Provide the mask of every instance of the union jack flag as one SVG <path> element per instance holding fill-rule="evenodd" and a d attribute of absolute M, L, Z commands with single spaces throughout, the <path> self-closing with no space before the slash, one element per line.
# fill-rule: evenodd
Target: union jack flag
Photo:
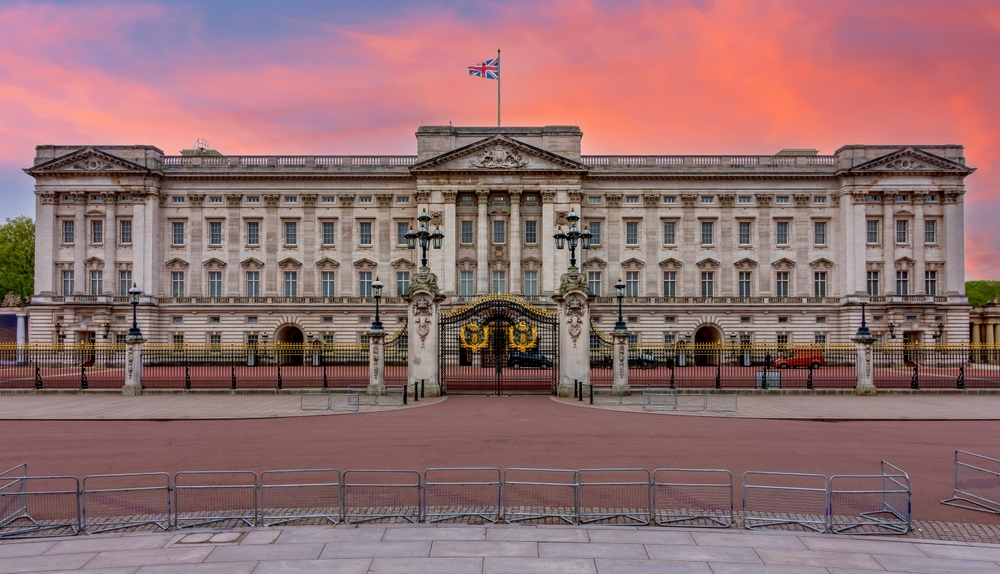
<path fill-rule="evenodd" d="M 488 79 L 499 80 L 499 57 L 469 66 L 469 75 Z"/>

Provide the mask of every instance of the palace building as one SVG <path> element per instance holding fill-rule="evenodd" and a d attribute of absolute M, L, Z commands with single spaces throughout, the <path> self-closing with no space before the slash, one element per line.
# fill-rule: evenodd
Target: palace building
<path fill-rule="evenodd" d="M 645 343 L 730 340 L 803 344 L 846 341 L 859 327 L 863 301 L 877 339 L 969 341 L 969 307 L 964 292 L 964 178 L 970 174 L 961 145 L 846 145 L 830 155 L 798 149 L 763 155 L 581 155 L 582 130 L 572 127 L 419 127 L 415 156 L 232 156 L 202 146 L 170 156 L 153 146 L 37 146 L 34 165 L 24 170 L 36 180 L 35 294 L 29 306 L 31 343 L 123 339 L 133 311 L 124 292 L 135 282 L 144 293 L 138 311 L 140 329 L 150 341 L 204 343 L 319 340 L 339 343 L 363 340 L 376 313 L 371 284 L 377 276 L 385 286 L 379 311 L 389 333 L 405 321 L 410 278 L 416 275 L 422 252 L 408 248 L 406 236 L 424 210 L 443 235 L 442 248 L 428 250 L 428 264 L 446 298 L 441 310 L 454 309 L 486 293 L 509 293 L 548 309 L 570 264 L 570 249 L 557 250 L 553 236 L 575 213 L 592 236 L 590 248 L 574 254 L 592 295 L 589 315 L 608 332 L 617 318 L 616 280 L 626 285 L 623 310 L 632 340 Z"/>

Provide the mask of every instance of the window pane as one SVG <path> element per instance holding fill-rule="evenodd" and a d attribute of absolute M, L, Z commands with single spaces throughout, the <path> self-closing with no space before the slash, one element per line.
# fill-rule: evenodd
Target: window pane
<path fill-rule="evenodd" d="M 371 287 L 372 279 L 372 272 L 359 272 L 359 297 L 371 297 L 372 295 Z"/>
<path fill-rule="evenodd" d="M 776 245 L 788 245 L 788 222 L 777 222 L 776 227 Z"/>
<path fill-rule="evenodd" d="M 471 296 L 475 294 L 474 283 L 474 272 L 468 271 L 462 271 L 460 274 L 460 295 L 465 296 Z"/>
<path fill-rule="evenodd" d="M 91 242 L 94 244 L 103 244 L 103 221 L 96 220 L 91 222 Z"/>
<path fill-rule="evenodd" d="M 875 296 L 879 295 L 879 271 L 867 271 L 867 294 L 870 296 Z"/>
<path fill-rule="evenodd" d="M 626 245 L 638 245 L 638 222 L 626 222 Z"/>
<path fill-rule="evenodd" d="M 925 243 L 936 243 L 936 220 L 926 220 L 925 223 Z"/>
<path fill-rule="evenodd" d="M 247 241 L 248 245 L 259 245 L 259 222 L 247 222 Z"/>
<path fill-rule="evenodd" d="M 501 244 L 505 243 L 505 221 L 493 221 L 493 244 Z"/>
<path fill-rule="evenodd" d="M 714 272 L 701 272 L 701 297 L 714 297 Z"/>
<path fill-rule="evenodd" d="M 494 294 L 502 294 L 506 293 L 506 275 L 505 271 L 494 271 L 492 274 L 492 281 L 491 292 Z"/>
<path fill-rule="evenodd" d="M 928 295 L 937 295 L 937 271 L 925 271 L 925 290 Z"/>
<path fill-rule="evenodd" d="M 171 276 L 171 291 L 173 297 L 184 297 L 184 272 L 173 272 Z"/>
<path fill-rule="evenodd" d="M 589 228 L 593 236 L 591 240 L 592 245 L 601 245 L 601 230 L 602 226 L 600 222 L 592 222 L 589 224 Z"/>
<path fill-rule="evenodd" d="M 588 290 L 591 295 L 596 296 L 601 296 L 602 278 L 602 273 L 598 271 L 593 273 L 593 271 L 588 273 Z"/>
<path fill-rule="evenodd" d="M 184 222 L 173 222 L 172 227 L 173 234 L 173 238 L 172 245 L 184 245 Z"/>
<path fill-rule="evenodd" d="M 896 288 L 897 295 L 909 295 L 908 271 L 897 271 L 896 275 L 897 277 L 897 290 Z"/>
<path fill-rule="evenodd" d="M 102 294 L 103 290 L 103 272 L 99 270 L 90 271 L 91 287 L 90 291 L 91 295 L 98 295 Z"/>
<path fill-rule="evenodd" d="M 461 244 L 473 244 L 473 221 L 461 221 Z"/>
<path fill-rule="evenodd" d="M 132 220 L 120 220 L 120 243 L 125 244 L 132 244 Z"/>
<path fill-rule="evenodd" d="M 663 241 L 664 245 L 676 245 L 676 222 L 664 222 L 663 226 L 664 232 Z"/>
<path fill-rule="evenodd" d="M 826 222 L 814 222 L 814 245 L 825 245 L 827 241 L 826 240 Z"/>
<path fill-rule="evenodd" d="M 62 243 L 69 244 L 75 243 L 75 222 L 71 220 L 66 220 L 68 221 L 63 221 L 63 236 Z"/>
<path fill-rule="evenodd" d="M 639 297 L 639 272 L 627 272 L 625 281 L 626 285 L 626 297 Z"/>
<path fill-rule="evenodd" d="M 71 295 L 74 290 L 74 271 L 63 271 L 62 274 L 63 291 L 63 295 Z"/>
<path fill-rule="evenodd" d="M 209 297 L 222 297 L 222 272 L 209 272 Z"/>
<path fill-rule="evenodd" d="M 676 272 L 671 271 L 663 272 L 664 292 L 664 297 L 676 297 Z"/>
<path fill-rule="evenodd" d="M 525 296 L 538 296 L 538 271 L 524 271 L 524 283 L 523 292 Z"/>
<path fill-rule="evenodd" d="M 125 271 L 119 271 L 119 295 L 126 296 L 128 292 L 132 285 L 132 273 L 129 269 Z"/>
<path fill-rule="evenodd" d="M 537 222 L 532 220 L 524 221 L 524 242 L 527 244 L 537 244 Z"/>
<path fill-rule="evenodd" d="M 896 222 L 896 243 L 904 244 L 907 243 L 907 220 L 900 220 Z"/>
<path fill-rule="evenodd" d="M 401 271 L 396 273 L 397 291 L 397 297 L 404 297 L 409 294 L 410 278 L 410 273 L 407 271 Z"/>
<path fill-rule="evenodd" d="M 246 273 L 247 281 L 247 297 L 260 297 L 259 282 L 259 272 L 255 271 L 251 271 Z"/>
<path fill-rule="evenodd" d="M 713 222 L 701 222 L 701 245 L 710 245 L 714 244 L 714 226 Z"/>
<path fill-rule="evenodd" d="M 297 245 L 297 222 L 285 222 L 284 226 L 285 230 L 285 245 Z"/>
<path fill-rule="evenodd" d="M 751 282 L 752 272 L 739 272 L 739 297 L 751 297 Z"/>
<path fill-rule="evenodd" d="M 814 297 L 826 297 L 826 272 L 815 272 L 814 275 Z"/>
<path fill-rule="evenodd" d="M 322 297 L 335 297 L 335 272 L 322 272 Z"/>
<path fill-rule="evenodd" d="M 406 237 L 406 233 L 408 232 L 410 226 L 408 222 L 397 222 L 397 245 L 407 245 Z"/>
<path fill-rule="evenodd" d="M 372 245 L 372 222 L 361 222 L 359 225 L 360 235 L 359 239 L 361 245 L 365 245 L 367 246 Z"/>
<path fill-rule="evenodd" d="M 739 222 L 739 245 L 749 245 L 751 242 L 751 222 Z"/>
<path fill-rule="evenodd" d="M 875 244 L 879 243 L 879 220 L 867 220 L 867 243 L 871 244 Z"/>
<path fill-rule="evenodd" d="M 335 245 L 336 241 L 336 235 L 335 222 L 323 222 L 322 226 L 322 230 L 323 234 L 322 241 L 323 245 Z"/>
<path fill-rule="evenodd" d="M 221 245 L 222 241 L 222 222 L 209 222 L 209 241 L 210 245 Z"/>
<path fill-rule="evenodd" d="M 789 287 L 789 272 L 778 272 L 776 275 L 776 297 L 788 297 Z"/>

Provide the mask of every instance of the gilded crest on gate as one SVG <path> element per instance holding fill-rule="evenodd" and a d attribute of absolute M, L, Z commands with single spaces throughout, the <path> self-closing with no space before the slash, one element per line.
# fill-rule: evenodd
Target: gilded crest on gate
<path fill-rule="evenodd" d="M 514 348 L 523 353 L 537 344 L 537 328 L 534 326 L 529 326 L 525 321 L 521 321 L 508 328 L 508 332 L 510 347 Z"/>
<path fill-rule="evenodd" d="M 489 327 L 484 327 L 476 321 L 471 321 L 462 327 L 460 333 L 461 347 L 473 352 L 477 352 L 485 348 L 488 344 L 488 337 Z"/>

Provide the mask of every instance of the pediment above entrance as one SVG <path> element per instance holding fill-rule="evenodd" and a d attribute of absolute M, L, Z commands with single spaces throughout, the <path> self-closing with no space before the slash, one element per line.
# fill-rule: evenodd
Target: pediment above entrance
<path fill-rule="evenodd" d="M 48 161 L 24 170 L 28 174 L 34 176 L 69 174 L 74 175 L 137 174 L 148 174 L 153 171 L 148 168 L 91 147 L 86 147 L 66 155 Z"/>
<path fill-rule="evenodd" d="M 452 172 L 560 172 L 585 173 L 589 168 L 584 164 L 502 135 L 497 135 L 426 160 L 410 167 L 410 171 L 415 174 L 441 171 Z"/>
<path fill-rule="evenodd" d="M 911 147 L 905 147 L 894 152 L 874 159 L 851 168 L 846 172 L 855 174 L 870 173 L 883 173 L 887 172 L 902 175 L 910 174 L 924 175 L 944 173 L 959 175 L 966 175 L 971 173 L 975 170 L 957 162 Z"/>

